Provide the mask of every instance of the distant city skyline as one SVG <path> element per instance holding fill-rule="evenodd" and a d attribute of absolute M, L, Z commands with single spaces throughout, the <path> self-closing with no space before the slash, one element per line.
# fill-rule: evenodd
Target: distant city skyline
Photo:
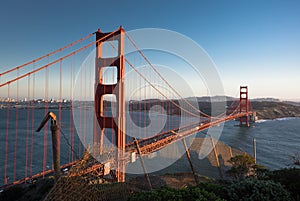
<path fill-rule="evenodd" d="M 223 83 L 225 95 L 236 97 L 240 85 L 248 85 L 251 98 L 271 97 L 286 100 L 300 101 L 299 87 L 300 83 L 300 1 L 281 1 L 277 0 L 257 1 L 194 1 L 184 2 L 175 0 L 171 2 L 154 0 L 148 2 L 135 0 L 130 2 L 120 1 L 107 2 L 91 1 L 31 1 L 10 1 L 2 2 L 0 9 L 1 30 L 0 35 L 0 73 L 36 58 L 74 41 L 100 28 L 105 32 L 114 30 L 122 24 L 127 31 L 135 29 L 152 27 L 172 30 L 187 36 L 204 48 L 216 65 L 218 72 Z M 26 98 L 26 80 L 19 84 L 20 90 Z M 67 85 L 63 90 L 64 98 L 68 98 L 71 86 Z M 36 88 L 35 97 L 44 97 L 44 92 Z M 174 66 L 175 71 L 184 72 L 183 67 Z M 191 82 L 196 92 L 197 80 Z M 206 91 L 202 92 L 199 96 L 206 95 Z M 6 89 L 1 89 L 3 94 Z M 92 89 L 87 93 L 92 94 Z M 59 80 L 55 80 L 56 86 Z M 4 82 L 0 78 L 0 83 Z"/>

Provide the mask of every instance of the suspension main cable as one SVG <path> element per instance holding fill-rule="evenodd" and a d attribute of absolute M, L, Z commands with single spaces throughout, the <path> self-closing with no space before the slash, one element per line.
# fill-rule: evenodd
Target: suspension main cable
<path fill-rule="evenodd" d="M 191 115 L 195 117 L 200 118 L 201 116 L 195 114 L 189 111 L 184 108 L 183 108 L 174 101 L 170 99 L 166 96 L 158 89 L 143 75 L 127 60 L 129 59 L 124 58 L 125 60 L 133 70 L 141 76 L 144 80 L 145 81 L 154 89 L 160 94 L 174 105 L 179 108 Z"/>
<path fill-rule="evenodd" d="M 0 73 L 0 76 L 2 76 L 9 73 L 22 68 L 29 65 L 41 60 L 55 54 L 64 50 L 72 46 L 76 45 L 76 44 L 85 40 L 89 38 L 95 34 L 95 33 L 96 32 L 92 33 L 69 44 L 63 47 L 51 52 L 36 59 L 30 61 L 24 64 L 20 65 L 16 67 L 6 71 L 2 73 Z"/>
<path fill-rule="evenodd" d="M 185 102 L 194 109 L 198 112 L 206 117 L 211 117 L 211 116 L 205 113 L 198 109 L 194 106 L 188 101 L 179 94 L 168 82 L 159 72 L 152 64 L 146 56 L 139 48 L 137 45 L 129 35 L 125 32 L 125 34 L 126 36 L 135 48 L 140 54 L 144 59 L 157 74 L 170 88 L 173 92 L 177 95 Z M 211 118 L 215 118 L 217 117 L 213 117 Z"/>
<path fill-rule="evenodd" d="M 80 52 L 97 43 L 101 40 L 105 40 L 104 39 L 111 36 L 117 32 L 119 30 L 115 30 L 115 31 L 108 34 L 95 41 L 90 43 L 87 45 L 72 52 L 45 65 L 41 67 L 31 71 L 22 75 L 17 77 L 18 78 L 13 79 L 2 84 L 0 84 L 0 88 L 21 79 L 37 72 L 44 69 L 49 67 L 69 57 L 74 55 L 79 52 Z"/>
<path fill-rule="evenodd" d="M 189 114 L 190 114 L 195 117 L 199 118 L 202 117 L 189 111 L 183 108 L 174 101 L 170 99 L 166 96 L 158 89 L 144 76 L 143 75 L 143 74 L 138 71 L 137 68 L 136 69 L 132 63 L 131 65 L 131 63 L 125 56 L 124 58 L 125 62 L 129 64 L 130 67 L 144 79 L 144 81 L 145 81 L 160 94 L 170 102 L 178 108 L 181 109 Z M 117 51 L 116 47 L 109 41 L 110 45 L 112 46 L 115 51 Z M 207 118 L 211 118 L 210 116 Z"/>
<path fill-rule="evenodd" d="M 233 112 L 229 115 L 227 116 L 232 116 L 236 113 L 234 112 L 237 112 L 240 107 L 240 102 Z"/>

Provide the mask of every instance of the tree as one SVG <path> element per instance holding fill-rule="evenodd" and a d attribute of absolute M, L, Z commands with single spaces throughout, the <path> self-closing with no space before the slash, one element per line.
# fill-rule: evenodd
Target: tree
<path fill-rule="evenodd" d="M 290 169 L 286 169 L 276 170 L 268 173 L 266 178 L 275 181 L 273 182 L 278 182 L 282 184 L 291 194 L 295 201 L 300 201 L 300 195 L 299 191 L 300 187 L 300 169 L 294 168 L 288 168 Z"/>
<path fill-rule="evenodd" d="M 266 169 L 264 166 L 256 164 L 254 158 L 251 156 L 247 154 L 242 154 L 244 155 L 238 155 L 236 156 L 231 158 L 228 162 L 232 164 L 231 170 L 230 168 L 227 172 L 227 173 L 232 176 L 236 179 L 238 180 L 242 180 L 248 177 L 256 177 L 258 173 L 259 174 L 262 174 Z"/>
<path fill-rule="evenodd" d="M 162 188 L 144 192 L 141 192 L 131 195 L 128 200 L 129 201 L 151 200 L 160 201 L 172 201 L 176 200 L 181 201 L 185 200 L 194 201 L 225 201 L 216 195 L 212 192 L 209 192 L 204 189 L 197 187 L 188 186 L 188 187 L 180 189 L 175 189 L 168 187 L 162 187 Z"/>

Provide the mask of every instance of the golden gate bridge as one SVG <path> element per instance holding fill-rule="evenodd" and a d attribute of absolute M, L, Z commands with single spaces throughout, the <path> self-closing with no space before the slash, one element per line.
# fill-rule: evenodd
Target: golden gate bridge
<path fill-rule="evenodd" d="M 131 162 L 133 156 L 141 158 L 164 148 L 175 142 L 181 141 L 194 134 L 227 121 L 238 119 L 241 126 L 249 126 L 255 114 L 251 109 L 251 105 L 248 98 L 248 89 L 245 85 L 240 87 L 240 98 L 233 102 L 225 111 L 215 116 L 203 112 L 187 99 L 182 96 L 147 57 L 127 32 L 121 27 L 113 32 L 103 33 L 99 30 L 52 52 L 24 64 L 0 73 L 0 84 L 2 119 L 1 147 L 3 148 L 0 159 L 3 176 L 0 180 L 1 188 L 22 183 L 29 182 L 33 179 L 44 177 L 49 174 L 61 175 L 61 169 L 75 167 L 84 150 L 83 143 L 93 147 L 93 156 L 101 156 L 101 161 L 94 159 L 87 168 L 78 175 L 83 175 L 96 170 L 100 176 L 111 174 L 115 181 L 125 182 L 126 165 Z M 127 135 L 128 127 L 126 123 L 126 110 L 134 104 L 138 111 L 146 112 L 153 106 L 145 100 L 152 99 L 157 101 L 161 112 L 176 108 L 181 112 L 175 114 L 194 119 L 179 127 L 175 125 L 156 133 L 152 133 L 145 128 L 136 138 Z M 57 111 L 58 116 L 53 115 L 48 117 L 43 123 L 51 117 L 52 126 L 57 126 L 57 138 L 51 142 L 55 144 L 54 165 L 49 156 L 50 135 L 48 125 L 43 128 L 44 135 L 35 132 L 42 119 L 53 110 Z M 131 84 L 150 86 L 137 94 L 138 99 L 131 104 L 126 98 L 126 90 Z M 136 51 L 140 57 L 132 61 L 124 55 L 125 38 Z M 126 83 L 125 67 L 131 69 L 134 73 L 134 83 Z M 157 77 L 149 76 L 136 67 L 136 63 L 141 62 Z M 96 53 L 92 54 L 93 62 L 87 63 L 82 62 L 96 46 Z M 60 153 L 62 149 L 67 156 L 62 165 L 60 165 Z M 137 120 L 146 128 L 147 120 L 138 115 Z M 93 109 L 92 125 L 90 121 L 87 107 Z M 70 99 L 70 111 L 66 110 L 67 105 L 63 99 Z M 106 147 L 104 138 L 108 138 L 113 147 Z M 109 49 L 113 56 L 106 56 L 105 48 Z M 81 142 L 76 137 L 76 131 L 82 135 Z M 81 72 L 76 75 L 76 67 L 81 65 Z M 72 111 L 80 104 L 77 116 Z M 61 147 L 61 139 L 66 141 L 65 147 Z M 112 114 L 108 114 L 107 107 L 113 110 Z M 76 117 L 78 121 L 76 129 L 74 124 Z M 63 129 L 68 130 L 67 134 L 63 133 Z M 20 102 L 21 97 L 27 100 Z M 49 99 L 56 96 L 56 100 Z M 183 107 L 178 100 L 184 103 Z M 95 80 L 90 79 L 94 76 Z M 93 104 L 91 108 L 91 99 Z M 92 64 L 93 68 L 89 68 Z"/>

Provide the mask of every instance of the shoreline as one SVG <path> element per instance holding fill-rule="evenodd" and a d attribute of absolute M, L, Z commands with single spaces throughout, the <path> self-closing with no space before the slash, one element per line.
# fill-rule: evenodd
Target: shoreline
<path fill-rule="evenodd" d="M 296 119 L 300 119 L 300 116 L 288 116 L 284 117 L 280 117 L 272 119 L 259 119 L 254 122 L 256 123 L 261 123 L 269 121 L 282 121 Z"/>

